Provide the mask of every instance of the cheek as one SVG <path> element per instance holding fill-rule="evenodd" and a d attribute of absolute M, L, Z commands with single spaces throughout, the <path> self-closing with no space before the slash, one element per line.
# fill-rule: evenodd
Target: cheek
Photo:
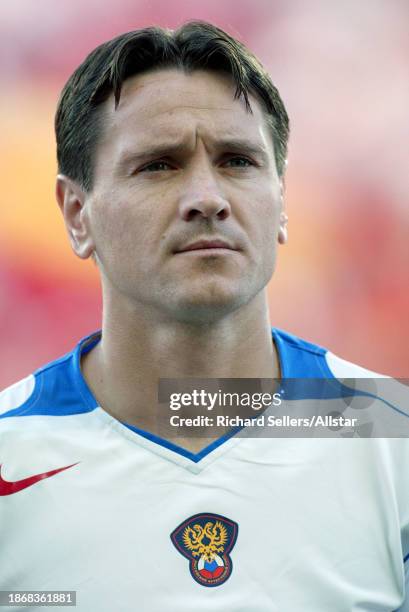
<path fill-rule="evenodd" d="M 136 208 L 129 204 L 133 201 L 125 194 L 120 194 L 118 189 L 111 189 L 109 190 L 104 190 L 95 201 L 92 210 L 92 229 L 101 242 L 109 244 L 122 238 L 126 238 L 131 232 L 134 226 L 137 226 L 135 215 Z"/>
<path fill-rule="evenodd" d="M 257 229 L 258 235 L 257 243 L 258 247 L 256 255 L 260 272 L 267 283 L 275 270 L 277 251 L 279 223 L 279 217 L 281 209 L 281 199 L 272 197 L 270 192 L 269 198 L 265 198 L 261 204 L 259 209 L 260 213 L 258 219 Z"/>
<path fill-rule="evenodd" d="M 153 213 L 157 207 L 151 206 L 144 200 L 132 193 L 123 193 L 119 196 L 115 189 L 107 193 L 96 202 L 92 212 L 91 229 L 99 258 L 108 272 L 108 268 L 116 274 L 132 274 L 149 272 L 154 262 L 159 243 L 165 231 L 161 231 L 161 219 Z M 135 267 L 135 262 L 139 263 Z"/>
<path fill-rule="evenodd" d="M 112 266 L 118 259 L 122 260 L 133 252 L 136 245 L 140 243 L 140 237 L 138 233 L 140 226 L 133 211 L 124 198 L 119 199 L 113 192 L 109 192 L 100 197 L 93 206 L 90 221 L 91 230 L 94 240 L 99 259 L 106 266 Z"/>
<path fill-rule="evenodd" d="M 281 200 L 270 193 L 268 193 L 256 203 L 257 205 L 253 210 L 253 223 L 255 227 L 254 231 L 257 237 L 257 242 L 265 253 L 266 251 L 270 252 L 275 249 L 279 226 L 279 217 L 281 209 Z"/>
<path fill-rule="evenodd" d="M 96 242 L 97 250 L 101 258 L 110 258 L 121 256 L 125 253 L 129 252 L 132 242 L 131 238 L 133 234 L 132 225 L 124 214 L 115 214 L 111 210 L 109 214 L 103 214 L 99 217 L 95 227 L 96 233 Z"/>

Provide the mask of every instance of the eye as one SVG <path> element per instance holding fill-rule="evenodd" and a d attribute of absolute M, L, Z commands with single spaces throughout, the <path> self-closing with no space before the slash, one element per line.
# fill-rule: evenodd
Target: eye
<path fill-rule="evenodd" d="M 159 160 L 151 162 L 150 163 L 142 167 L 139 171 L 140 172 L 159 172 L 163 171 L 172 170 L 174 169 L 169 163 L 163 160 Z"/>
<path fill-rule="evenodd" d="M 226 160 L 223 165 L 234 168 L 243 168 L 250 167 L 256 165 L 251 160 L 246 157 L 240 156 L 235 156 Z"/>

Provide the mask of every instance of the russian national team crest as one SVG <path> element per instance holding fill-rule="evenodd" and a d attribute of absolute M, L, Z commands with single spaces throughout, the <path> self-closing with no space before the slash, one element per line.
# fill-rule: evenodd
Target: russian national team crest
<path fill-rule="evenodd" d="M 230 557 L 230 553 L 236 542 L 238 531 L 237 523 L 220 515 L 209 513 L 203 513 L 192 516 L 181 523 L 171 534 L 171 540 L 179 552 L 190 561 L 189 568 L 192 576 L 199 584 L 209 587 L 218 586 L 224 583 L 230 576 L 232 572 L 232 561 Z"/>

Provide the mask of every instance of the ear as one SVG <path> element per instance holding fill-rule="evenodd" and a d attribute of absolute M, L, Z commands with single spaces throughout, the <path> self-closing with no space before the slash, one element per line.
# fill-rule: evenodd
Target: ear
<path fill-rule="evenodd" d="M 87 213 L 87 209 L 85 205 L 86 199 L 86 195 L 84 191 L 76 182 L 64 175 L 58 174 L 56 182 L 56 199 L 63 215 L 71 246 L 76 255 L 83 259 L 87 259 L 93 254 L 95 247 L 90 231 Z"/>
<path fill-rule="evenodd" d="M 284 203 L 285 183 L 284 174 L 280 180 L 280 187 L 281 209 L 279 221 L 278 240 L 279 244 L 283 245 L 287 243 L 288 237 L 287 225 L 288 221 L 288 217 L 285 211 Z"/>

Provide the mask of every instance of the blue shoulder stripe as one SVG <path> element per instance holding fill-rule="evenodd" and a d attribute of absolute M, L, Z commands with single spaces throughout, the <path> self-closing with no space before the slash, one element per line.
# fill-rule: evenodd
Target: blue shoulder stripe
<path fill-rule="evenodd" d="M 99 341 L 99 337 L 93 334 L 79 342 L 74 350 L 62 357 L 46 365 L 34 372 L 35 384 L 32 394 L 21 406 L 1 414 L 0 418 L 23 416 L 45 415 L 52 416 L 64 416 L 89 412 L 97 408 L 97 403 L 86 383 L 81 373 L 80 366 L 80 356 L 91 349 Z"/>
<path fill-rule="evenodd" d="M 275 328 L 272 328 L 272 335 L 276 345 L 279 358 L 282 378 L 313 378 L 320 379 L 322 378 L 333 379 L 334 375 L 329 368 L 325 357 L 327 350 L 317 345 L 312 344 L 289 333 Z"/>

